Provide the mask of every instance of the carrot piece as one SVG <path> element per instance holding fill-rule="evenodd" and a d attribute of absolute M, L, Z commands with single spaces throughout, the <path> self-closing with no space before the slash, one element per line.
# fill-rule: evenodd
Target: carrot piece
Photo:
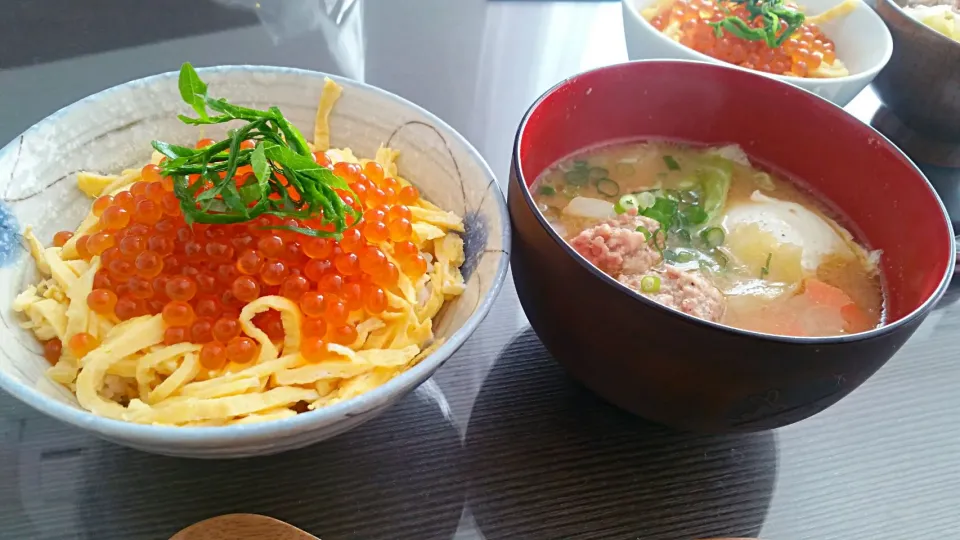
<path fill-rule="evenodd" d="M 810 301 L 815 304 L 836 307 L 841 309 L 849 305 L 855 305 L 852 299 L 840 289 L 813 278 L 808 278 L 804 280 L 804 296 Z"/>
<path fill-rule="evenodd" d="M 846 323 L 845 330 L 849 333 L 855 333 L 865 331 L 874 327 L 874 323 L 862 309 L 852 302 L 851 304 L 841 307 L 840 312 Z"/>

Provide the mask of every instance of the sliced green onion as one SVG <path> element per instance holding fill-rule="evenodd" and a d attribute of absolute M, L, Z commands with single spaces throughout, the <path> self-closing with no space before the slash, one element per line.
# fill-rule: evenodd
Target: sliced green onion
<path fill-rule="evenodd" d="M 598 180 L 609 176 L 609 171 L 602 167 L 593 167 L 588 170 L 588 178 L 594 180 Z"/>
<path fill-rule="evenodd" d="M 696 252 L 692 250 L 684 248 L 678 248 L 674 249 L 669 249 L 664 251 L 664 258 L 670 262 L 685 263 L 691 262 L 697 258 Z"/>
<path fill-rule="evenodd" d="M 620 198 L 614 206 L 615 213 L 620 214 L 625 213 L 631 209 L 637 209 L 639 206 L 639 202 L 637 196 L 631 194 L 627 194 L 620 197 Z"/>
<path fill-rule="evenodd" d="M 712 254 L 713 259 L 715 260 L 720 268 L 724 268 L 728 265 L 729 261 L 728 257 L 723 253 L 717 250 L 715 250 Z"/>
<path fill-rule="evenodd" d="M 636 195 L 638 203 L 638 209 L 644 210 L 653 206 L 656 202 L 656 198 L 653 193 L 649 192 L 643 192 Z"/>
<path fill-rule="evenodd" d="M 636 231 L 641 233 L 644 235 L 645 241 L 649 241 L 652 236 L 652 233 L 645 227 L 641 225 L 642 226 L 637 226 Z"/>
<path fill-rule="evenodd" d="M 680 166 L 673 156 L 669 155 L 664 155 L 663 160 L 669 170 L 674 171 L 678 171 L 682 168 Z"/>
<path fill-rule="evenodd" d="M 687 222 L 692 225 L 698 225 L 704 223 L 708 217 L 707 213 L 700 207 L 695 205 L 692 205 L 685 208 L 682 212 L 682 214 Z"/>
<path fill-rule="evenodd" d="M 613 197 L 618 195 L 620 191 L 620 187 L 618 183 L 608 178 L 601 178 L 596 181 L 596 188 L 599 193 L 607 197 Z"/>
<path fill-rule="evenodd" d="M 772 258 L 772 252 L 768 254 L 765 264 L 760 271 L 760 278 L 763 279 L 769 274 L 770 270 L 770 266 Z"/>
<path fill-rule="evenodd" d="M 565 180 L 570 184 L 578 186 L 587 184 L 588 178 L 588 171 L 580 168 L 569 171 L 567 171 L 564 175 Z"/>
<path fill-rule="evenodd" d="M 683 190 L 680 195 L 680 201 L 684 203 L 694 205 L 698 204 L 700 197 L 699 192 L 692 190 Z"/>
<path fill-rule="evenodd" d="M 652 238 L 652 242 L 655 249 L 662 253 L 665 250 L 666 246 L 667 235 L 663 228 L 658 228 L 654 233 Z"/>
<path fill-rule="evenodd" d="M 556 190 L 553 186 L 545 185 L 539 188 L 539 194 L 546 196 L 551 196 L 556 194 Z"/>
<path fill-rule="evenodd" d="M 704 230 L 700 233 L 700 237 L 708 247 L 713 248 L 717 247 L 723 244 L 725 237 L 724 231 L 718 227 L 711 227 Z"/>
<path fill-rule="evenodd" d="M 644 276 L 641 280 L 641 291 L 645 293 L 655 293 L 659 292 L 661 283 L 659 276 L 647 275 L 649 276 Z"/>
<path fill-rule="evenodd" d="M 620 163 L 615 166 L 615 171 L 618 175 L 625 176 L 631 176 L 635 174 L 635 169 L 632 165 L 625 163 Z"/>

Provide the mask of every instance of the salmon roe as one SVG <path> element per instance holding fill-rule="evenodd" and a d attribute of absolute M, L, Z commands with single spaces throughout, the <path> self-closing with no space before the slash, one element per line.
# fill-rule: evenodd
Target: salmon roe
<path fill-rule="evenodd" d="M 187 224 L 169 178 L 162 176 L 160 166 L 146 165 L 130 190 L 100 197 L 93 202 L 93 214 L 100 219 L 92 231 L 76 239 L 77 252 L 86 261 L 98 255 L 102 261 L 86 303 L 95 313 L 124 320 L 144 315 L 161 315 L 166 325 L 163 341 L 167 345 L 190 342 L 202 345 L 198 361 L 207 369 L 221 369 L 229 362 L 244 364 L 255 360 L 261 345 L 243 334 L 238 317 L 245 305 L 267 295 L 285 296 L 300 307 L 302 314 L 303 355 L 310 362 L 326 358 L 326 343 L 353 344 L 358 335 L 351 312 L 381 313 L 388 308 L 388 291 L 398 292 L 400 271 L 416 279 L 426 271 L 426 261 L 413 242 L 412 214 L 409 206 L 420 200 L 416 187 L 402 186 L 374 161 L 366 164 L 332 163 L 324 152 L 316 152 L 313 159 L 342 177 L 354 192 L 338 191 L 343 201 L 364 218 L 346 230 L 340 239 L 314 237 L 269 226 L 323 229 L 319 219 L 301 220 L 263 215 L 250 222 L 224 225 Z M 56 363 L 64 346 L 79 357 L 100 345 L 95 337 L 81 332 L 62 345 L 58 339 L 44 343 L 44 357 Z M 270 310 L 254 317 L 253 322 L 273 341 L 284 339 L 283 322 L 278 311 Z M 54 245 L 62 246 L 71 239 L 71 232 L 60 232 L 55 236 Z M 211 140 L 200 140 L 198 148 L 212 144 Z"/>
<path fill-rule="evenodd" d="M 69 231 L 60 231 L 54 234 L 53 241 L 53 245 L 56 247 L 62 247 L 73 237 L 73 233 Z"/>
<path fill-rule="evenodd" d="M 99 346 L 99 340 L 90 334 L 85 332 L 80 332 L 73 335 L 68 342 L 68 347 L 75 357 L 81 358 Z"/>
<path fill-rule="evenodd" d="M 57 338 L 54 338 L 43 343 L 43 355 L 48 362 L 55 365 L 60 359 L 62 352 L 62 344 L 61 340 Z"/>
<path fill-rule="evenodd" d="M 680 43 L 711 57 L 749 69 L 780 75 L 807 77 L 823 64 L 833 64 L 836 59 L 835 43 L 824 35 L 817 25 L 808 22 L 799 27 L 780 47 L 772 49 L 762 40 L 753 41 L 734 36 L 725 29 L 719 38 L 710 23 L 716 23 L 730 16 L 738 17 L 753 29 L 764 26 L 761 17 L 752 20 L 743 4 L 713 0 L 677 0 L 667 9 L 663 10 L 649 22 L 660 31 L 678 30 Z M 781 28 L 787 29 L 787 22 L 780 20 Z"/>

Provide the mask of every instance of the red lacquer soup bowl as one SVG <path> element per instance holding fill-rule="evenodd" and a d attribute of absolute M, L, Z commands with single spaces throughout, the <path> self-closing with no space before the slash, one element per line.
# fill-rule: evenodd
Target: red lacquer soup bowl
<path fill-rule="evenodd" d="M 905 155 L 876 131 L 816 95 L 770 78 L 718 65 L 673 61 L 644 61 L 611 66 L 577 75 L 551 89 L 533 104 L 520 125 L 515 143 L 509 190 L 509 209 L 514 231 L 511 260 L 518 295 L 531 325 L 549 351 L 576 379 L 610 402 L 646 418 L 683 429 L 702 431 L 751 431 L 778 427 L 804 419 L 830 406 L 859 386 L 897 352 L 941 297 L 952 275 L 955 255 L 952 233 L 943 205 L 924 176 Z M 886 324 L 868 332 L 836 337 L 790 337 L 756 333 L 698 319 L 661 306 L 634 293 L 587 262 L 556 234 L 534 205 L 529 187 L 545 168 L 579 150 L 613 141 L 660 138 L 710 145 L 737 143 L 754 159 L 801 181 L 844 214 L 869 249 L 880 249 L 886 299 Z"/>

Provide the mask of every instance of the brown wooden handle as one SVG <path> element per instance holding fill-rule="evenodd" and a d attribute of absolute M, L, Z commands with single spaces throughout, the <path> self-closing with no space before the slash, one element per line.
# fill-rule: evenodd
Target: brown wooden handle
<path fill-rule="evenodd" d="M 265 516 L 253 514 L 228 514 L 201 521 L 190 526 L 176 533 L 170 540 L 320 540 L 320 539 L 298 528 L 279 520 Z"/>

